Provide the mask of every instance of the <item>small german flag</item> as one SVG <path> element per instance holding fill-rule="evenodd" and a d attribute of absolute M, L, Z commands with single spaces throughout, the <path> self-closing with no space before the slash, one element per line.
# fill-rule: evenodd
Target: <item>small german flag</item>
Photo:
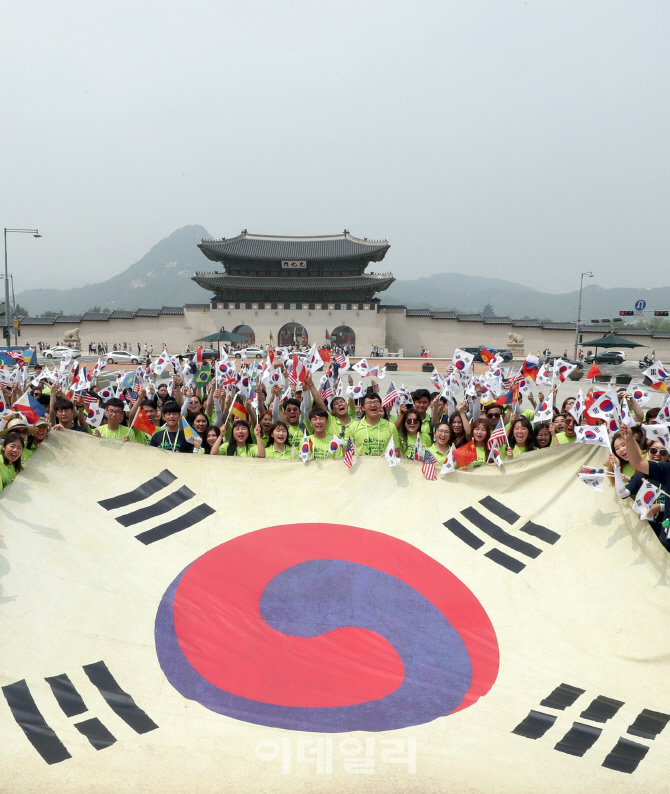
<path fill-rule="evenodd" d="M 239 393 L 235 398 L 231 410 L 232 415 L 238 419 L 247 420 L 247 412 L 243 401 Z"/>

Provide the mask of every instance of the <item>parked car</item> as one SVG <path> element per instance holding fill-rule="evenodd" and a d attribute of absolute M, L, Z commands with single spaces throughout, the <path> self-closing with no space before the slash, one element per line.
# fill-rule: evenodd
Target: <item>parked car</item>
<path fill-rule="evenodd" d="M 501 350 L 480 345 L 476 347 L 463 347 L 462 349 L 474 356 L 474 362 L 482 362 L 481 351 L 482 349 L 486 349 L 493 354 L 500 354 L 505 362 L 513 360 L 513 355 L 509 349 L 503 349 Z"/>
<path fill-rule="evenodd" d="M 238 350 L 234 351 L 234 357 L 241 360 L 243 352 L 246 356 L 246 358 L 250 358 L 261 359 L 267 357 L 267 352 L 262 350 L 257 347 L 249 347 L 243 350 Z"/>
<path fill-rule="evenodd" d="M 76 348 L 72 348 L 65 346 L 54 346 L 43 351 L 44 357 L 48 359 L 62 358 L 65 353 L 68 352 L 72 354 L 73 358 L 79 358 L 81 355 L 81 351 Z"/>
<path fill-rule="evenodd" d="M 592 354 L 586 356 L 585 361 L 591 365 L 594 361 L 598 364 L 607 364 L 618 365 L 624 363 L 625 359 L 619 351 L 608 350 L 600 352 L 595 356 Z"/>
<path fill-rule="evenodd" d="M 140 355 L 129 351 L 112 351 L 112 352 L 105 354 L 105 360 L 108 364 L 127 363 L 138 365 L 147 358 Z"/>
<path fill-rule="evenodd" d="M 202 357 L 203 361 L 210 360 L 218 360 L 220 356 L 219 351 L 215 349 L 211 348 L 203 348 L 202 353 Z M 195 355 L 196 351 L 188 351 L 187 353 L 181 354 L 180 358 L 186 358 L 192 360 Z"/>

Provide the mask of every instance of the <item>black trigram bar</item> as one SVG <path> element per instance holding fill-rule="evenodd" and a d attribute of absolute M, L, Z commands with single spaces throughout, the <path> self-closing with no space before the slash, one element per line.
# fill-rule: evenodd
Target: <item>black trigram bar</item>
<path fill-rule="evenodd" d="M 142 734 L 158 728 L 158 727 L 143 710 L 138 707 L 132 697 L 121 688 L 116 681 L 104 662 L 99 662 L 83 666 L 84 671 L 93 684 L 97 687 L 101 694 L 112 710 L 134 730 L 138 733 Z"/>
<path fill-rule="evenodd" d="M 30 742 L 47 764 L 56 764 L 72 757 L 56 734 L 48 725 L 36 705 L 25 680 L 14 683 L 1 688 L 14 718 L 23 731 Z"/>
<path fill-rule="evenodd" d="M 515 558 L 508 555 L 496 548 L 494 548 L 484 554 L 484 556 L 513 572 L 514 573 L 518 573 L 525 568 L 525 564 Z"/>
<path fill-rule="evenodd" d="M 545 713 L 531 710 L 528 715 L 512 732 L 514 733 L 534 740 L 542 737 L 554 724 L 557 718 L 555 715 Z"/>
<path fill-rule="evenodd" d="M 201 504 L 183 515 L 173 520 L 141 533 L 134 537 L 146 545 L 165 538 L 175 533 L 188 528 L 201 521 L 216 512 L 213 508 L 206 504 Z"/>
<path fill-rule="evenodd" d="M 66 716 L 71 717 L 81 714 L 87 711 L 86 705 L 67 675 L 64 674 L 46 678 L 59 705 Z"/>
<path fill-rule="evenodd" d="M 628 733 L 652 740 L 663 731 L 670 720 L 670 715 L 645 709 L 638 715 L 635 721 L 628 729 Z"/>
<path fill-rule="evenodd" d="M 615 715 L 624 704 L 624 702 L 613 699 L 603 696 L 597 696 L 591 703 L 586 710 L 581 713 L 580 717 L 593 721 L 603 723 L 615 716 Z"/>
<path fill-rule="evenodd" d="M 126 514 L 115 519 L 120 524 L 125 527 L 131 526 L 141 522 L 164 514 L 175 508 L 194 497 L 195 493 L 185 486 L 182 486 L 176 491 L 152 505 L 147 506 Z"/>
<path fill-rule="evenodd" d="M 511 525 L 520 519 L 520 516 L 510 508 L 490 496 L 486 496 L 478 502 L 495 515 Z M 519 527 L 520 531 L 538 538 L 543 541 L 553 545 L 561 536 L 557 533 L 543 526 L 530 521 L 527 521 L 523 526 Z"/>
<path fill-rule="evenodd" d="M 114 744 L 117 740 L 105 726 L 96 717 L 91 719 L 75 724 L 76 729 L 85 736 L 93 747 L 98 751 L 106 748 Z"/>
<path fill-rule="evenodd" d="M 178 478 L 167 469 L 132 491 L 120 495 L 109 499 L 103 500 L 98 502 L 104 509 L 109 510 L 127 506 L 143 500 L 151 496 L 166 487 Z"/>
<path fill-rule="evenodd" d="M 490 496 L 486 496 L 478 502 L 495 515 L 511 525 L 515 523 L 521 517 L 516 513 L 505 505 Z"/>
<path fill-rule="evenodd" d="M 560 710 L 562 710 L 573 705 L 576 701 L 586 690 L 562 683 L 545 699 L 541 701 L 540 705 Z"/>
<path fill-rule="evenodd" d="M 602 766 L 620 772 L 630 774 L 634 772 L 649 750 L 649 747 L 622 737 L 621 737 L 615 746 L 605 759 Z"/>
<path fill-rule="evenodd" d="M 443 523 L 453 534 L 472 548 L 476 550 L 480 548 L 484 545 L 484 541 L 483 541 L 454 518 L 453 518 Z"/>
<path fill-rule="evenodd" d="M 602 733 L 602 729 L 597 727 L 574 721 L 573 726 L 555 746 L 556 750 L 573 755 L 581 757 L 593 746 Z"/>
<path fill-rule="evenodd" d="M 510 534 L 479 513 L 473 507 L 469 507 L 461 511 L 461 514 L 471 522 L 475 526 L 484 532 L 496 541 L 514 550 L 532 558 L 538 557 L 542 552 L 542 550 L 533 545 Z"/>

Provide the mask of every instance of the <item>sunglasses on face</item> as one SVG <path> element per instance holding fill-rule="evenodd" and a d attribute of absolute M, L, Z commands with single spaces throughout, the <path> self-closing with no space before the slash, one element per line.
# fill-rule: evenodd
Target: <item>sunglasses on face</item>
<path fill-rule="evenodd" d="M 664 448 L 650 448 L 650 454 L 663 456 L 664 457 L 668 456 L 668 451 Z"/>
<path fill-rule="evenodd" d="M 486 416 L 491 419 L 500 419 L 501 415 L 500 413 L 487 413 Z"/>
<path fill-rule="evenodd" d="M 407 420 L 406 418 L 406 424 L 419 424 L 419 419 L 412 418 L 408 418 Z"/>

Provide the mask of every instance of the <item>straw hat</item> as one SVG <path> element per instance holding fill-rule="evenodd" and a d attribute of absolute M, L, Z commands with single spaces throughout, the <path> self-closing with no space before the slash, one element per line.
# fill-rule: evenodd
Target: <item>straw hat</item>
<path fill-rule="evenodd" d="M 24 418 L 19 414 L 15 414 L 8 422 L 4 429 L 0 433 L 0 438 L 4 438 L 11 432 L 26 429 L 29 435 L 32 435 L 34 431 L 32 427 L 28 425 Z"/>

